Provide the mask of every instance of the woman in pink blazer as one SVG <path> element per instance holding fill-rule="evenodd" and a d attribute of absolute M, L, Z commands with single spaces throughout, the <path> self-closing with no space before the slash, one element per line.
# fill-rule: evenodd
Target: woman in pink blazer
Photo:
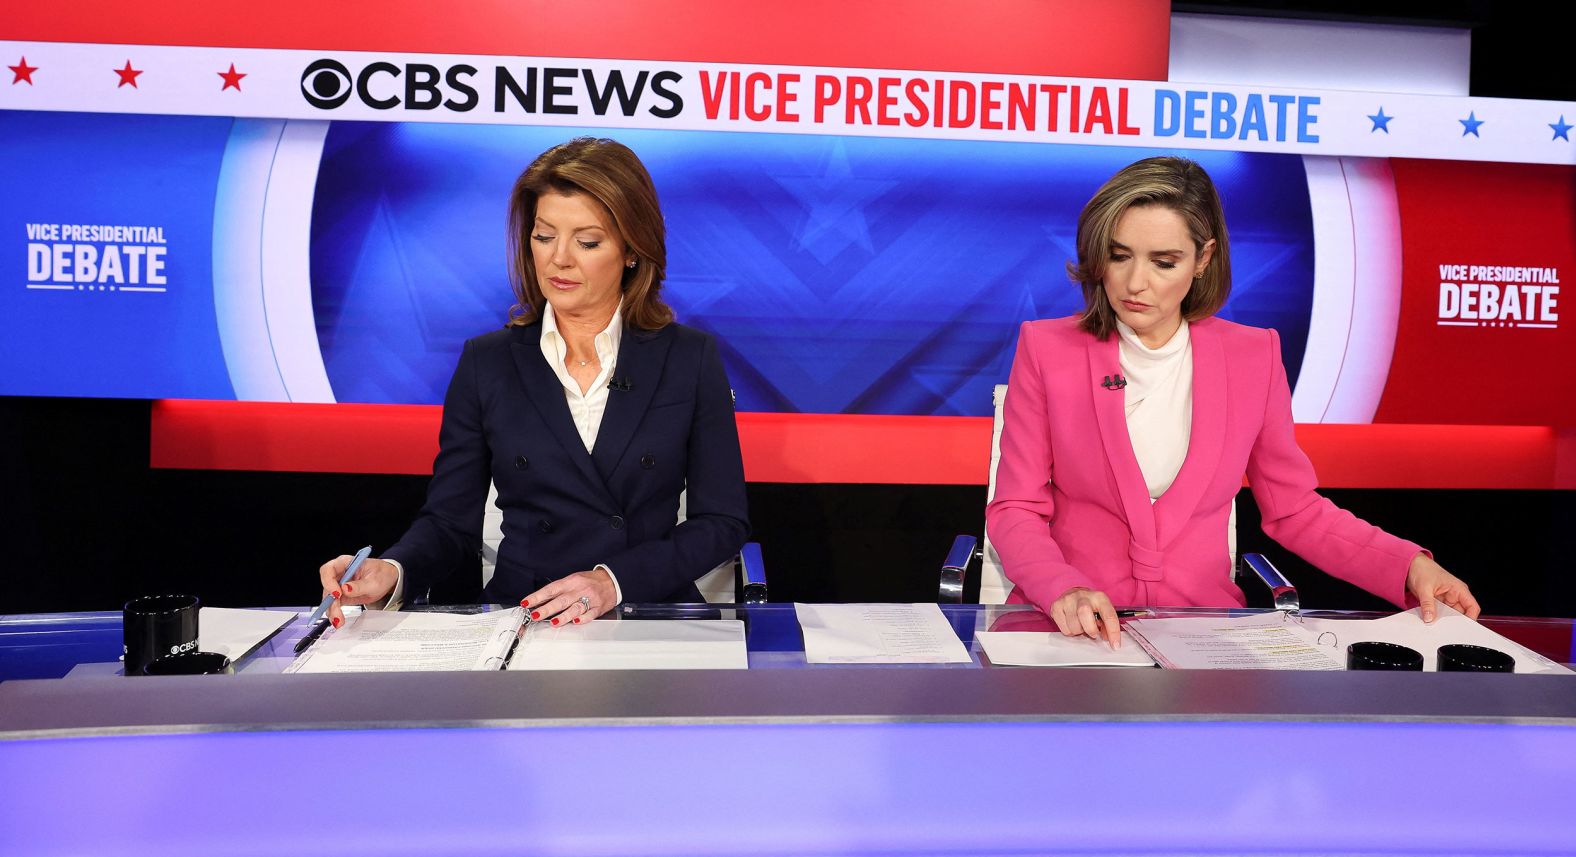
<path fill-rule="evenodd" d="M 1085 295 L 1086 309 L 1080 316 L 1027 322 L 1021 329 L 1006 400 L 996 491 L 986 513 L 987 528 L 1014 589 L 1008 601 L 1033 604 L 1046 611 L 1064 633 L 1119 640 L 1114 605 L 1241 606 L 1244 596 L 1231 580 L 1227 530 L 1232 503 L 1246 473 L 1268 535 L 1320 568 L 1399 605 L 1418 602 L 1431 622 L 1436 598 L 1475 618 L 1479 607 L 1465 584 L 1438 565 L 1428 552 L 1340 509 L 1317 493 L 1315 472 L 1294 438 L 1290 394 L 1277 333 L 1215 318 L 1230 290 L 1229 242 L 1218 196 L 1206 172 L 1191 160 L 1150 158 L 1119 171 L 1088 203 L 1078 221 L 1077 263 L 1068 270 Z"/>

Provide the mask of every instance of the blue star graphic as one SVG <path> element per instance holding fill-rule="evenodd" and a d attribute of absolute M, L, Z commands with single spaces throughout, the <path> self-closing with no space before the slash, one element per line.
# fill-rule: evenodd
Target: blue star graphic
<path fill-rule="evenodd" d="M 1385 115 L 1382 105 L 1377 114 L 1367 116 L 1372 121 L 1373 125 L 1370 133 L 1378 131 L 1383 131 L 1388 134 L 1388 123 L 1395 117 Z"/>
<path fill-rule="evenodd" d="M 896 186 L 897 182 L 856 176 L 842 146 L 838 143 L 821 175 L 808 177 L 773 176 L 774 180 L 800 203 L 806 215 L 795 236 L 799 246 L 807 250 L 822 264 L 829 263 L 849 246 L 857 246 L 868 253 L 875 253 L 866 218 L 867 206 Z"/>
<path fill-rule="evenodd" d="M 1570 143 L 1569 131 L 1575 126 L 1566 122 L 1562 113 L 1557 123 L 1548 123 L 1554 133 L 1552 140 L 1558 140 L 1562 139 Z"/>
<path fill-rule="evenodd" d="M 1478 129 L 1480 125 L 1484 124 L 1485 120 L 1478 120 L 1475 116 L 1475 111 L 1472 111 L 1467 119 L 1458 120 L 1464 127 L 1462 134 L 1463 137 L 1469 134 L 1480 137 Z"/>

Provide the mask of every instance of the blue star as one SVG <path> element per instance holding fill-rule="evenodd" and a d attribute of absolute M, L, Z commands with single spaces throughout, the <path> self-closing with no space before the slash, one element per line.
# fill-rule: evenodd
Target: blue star
<path fill-rule="evenodd" d="M 1367 116 L 1372 121 L 1373 125 L 1370 133 L 1378 131 L 1383 131 L 1388 134 L 1388 124 L 1394 117 L 1385 115 L 1381 105 L 1377 114 Z"/>
<path fill-rule="evenodd" d="M 898 182 L 856 175 L 841 144 L 837 144 L 821 175 L 808 177 L 773 176 L 774 180 L 803 206 L 804 217 L 795 235 L 799 247 L 808 251 L 823 264 L 827 264 L 850 246 L 857 246 L 868 253 L 875 253 L 867 221 L 867 207 L 895 186 Z"/>
<path fill-rule="evenodd" d="M 1554 133 L 1552 139 L 1557 140 L 1562 139 L 1570 142 L 1569 132 L 1575 125 L 1567 124 L 1562 113 L 1557 123 L 1548 123 Z"/>
<path fill-rule="evenodd" d="M 1475 116 L 1475 111 L 1472 111 L 1467 119 L 1458 120 L 1464 127 L 1462 134 L 1463 137 L 1469 134 L 1480 137 L 1478 129 L 1480 125 L 1484 124 L 1485 120 L 1478 120 Z"/>

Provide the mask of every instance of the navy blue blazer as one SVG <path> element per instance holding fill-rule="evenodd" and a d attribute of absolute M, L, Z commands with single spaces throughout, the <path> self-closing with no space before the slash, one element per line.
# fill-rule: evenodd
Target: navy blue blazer
<path fill-rule="evenodd" d="M 450 572 L 477 570 L 481 528 L 489 478 L 497 485 L 504 535 L 494 575 L 483 592 L 493 603 L 514 603 L 554 579 L 604 563 L 615 572 L 626 602 L 701 601 L 695 580 L 739 551 L 749 531 L 743 469 L 730 387 L 713 337 L 676 323 L 655 331 L 624 329 L 613 379 L 627 383 L 611 390 L 593 451 L 588 454 L 570 416 L 563 387 L 540 350 L 541 322 L 471 338 L 466 342 L 445 398 L 438 453 L 424 508 L 399 542 L 381 555 L 404 565 L 406 593 L 421 593 Z M 687 521 L 676 525 L 679 494 L 687 488 Z"/>

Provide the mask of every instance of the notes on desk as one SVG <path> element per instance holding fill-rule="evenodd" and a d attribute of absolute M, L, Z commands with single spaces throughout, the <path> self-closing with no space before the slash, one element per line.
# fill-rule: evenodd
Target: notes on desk
<path fill-rule="evenodd" d="M 1425 672 L 1437 670 L 1437 648 L 1447 644 L 1471 644 L 1504 652 L 1514 659 L 1516 673 L 1538 673 L 1573 674 L 1571 670 L 1510 640 L 1442 603 L 1436 605 L 1436 622 L 1424 624 L 1418 607 L 1380 619 L 1333 619 L 1306 617 L 1302 619 L 1303 625 L 1325 644 L 1336 647 L 1340 656 L 1344 658 L 1347 645 L 1357 642 L 1386 642 L 1408 647 L 1423 655 Z"/>
<path fill-rule="evenodd" d="M 1133 620 L 1124 626 L 1163 667 L 1190 669 L 1289 669 L 1344 670 L 1347 646 L 1359 642 L 1386 642 L 1405 646 L 1423 654 L 1425 671 L 1437 670 L 1437 648 L 1447 644 L 1471 644 L 1501 651 L 1513 657 L 1517 673 L 1550 673 L 1573 674 L 1571 670 L 1520 645 L 1439 602 L 1435 623 L 1424 623 L 1417 608 L 1376 619 L 1346 619 L 1293 615 L 1277 612 L 1238 617 L 1192 617 Z"/>
<path fill-rule="evenodd" d="M 739 620 L 607 620 L 557 627 L 533 622 L 524 629 L 509 665 L 508 670 L 629 669 L 747 669 L 748 661 L 744 623 Z"/>
<path fill-rule="evenodd" d="M 1132 620 L 1123 627 L 1164 667 L 1176 669 L 1265 669 L 1288 670 L 1344 670 L 1344 653 L 1319 644 L 1315 635 L 1295 617 L 1276 610 L 1270 613 L 1238 617 L 1193 617 Z"/>
<path fill-rule="evenodd" d="M 528 623 L 521 608 L 474 614 L 427 612 L 368 611 L 316 642 L 287 669 L 286 673 L 318 673 L 475 670 L 615 669 L 743 669 L 749 666 L 744 627 L 740 620 L 602 620 L 580 625 L 554 626 L 544 623 Z"/>
<path fill-rule="evenodd" d="M 1059 632 L 1031 631 L 978 631 L 975 636 L 992 665 L 1001 666 L 1044 666 L 1067 667 L 1116 666 L 1156 667 L 1156 661 L 1124 631 L 1122 645 L 1113 651 L 1105 641 L 1084 636 L 1070 637 Z"/>
<path fill-rule="evenodd" d="M 199 611 L 199 650 L 224 654 L 235 663 L 297 616 L 293 611 L 225 608 L 204 606 Z"/>
<path fill-rule="evenodd" d="M 935 603 L 837 604 L 815 604 L 795 603 L 795 609 L 803 635 L 807 663 L 970 663 L 971 657 Z"/>
<path fill-rule="evenodd" d="M 286 669 L 285 673 L 385 672 L 500 669 L 525 619 L 524 610 L 517 608 L 478 614 L 461 614 L 430 612 L 366 611 L 340 628 L 328 632 Z"/>

